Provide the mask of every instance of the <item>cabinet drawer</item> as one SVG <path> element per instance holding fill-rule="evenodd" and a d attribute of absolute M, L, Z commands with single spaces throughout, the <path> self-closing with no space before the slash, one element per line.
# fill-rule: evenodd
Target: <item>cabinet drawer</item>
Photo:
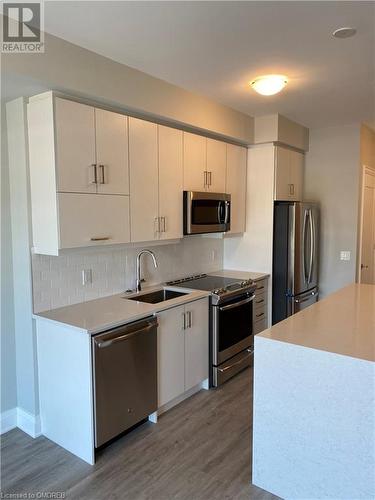
<path fill-rule="evenodd" d="M 256 308 L 254 311 L 254 322 L 262 321 L 263 320 L 267 318 L 267 310 L 263 307 L 261 308 Z"/>
<path fill-rule="evenodd" d="M 256 295 L 260 294 L 265 292 L 267 288 L 267 279 L 263 279 L 256 282 Z"/>
<path fill-rule="evenodd" d="M 267 319 L 265 318 L 258 321 L 257 320 L 254 324 L 254 333 L 255 335 L 258 334 L 264 330 L 267 329 Z"/>
<path fill-rule="evenodd" d="M 264 307 L 267 305 L 268 299 L 267 295 L 265 291 L 261 292 L 255 294 L 254 304 L 254 308 Z"/>

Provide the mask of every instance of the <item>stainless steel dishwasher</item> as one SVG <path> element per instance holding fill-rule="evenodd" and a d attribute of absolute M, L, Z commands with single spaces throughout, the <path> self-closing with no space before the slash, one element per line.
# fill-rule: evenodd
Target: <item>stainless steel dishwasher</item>
<path fill-rule="evenodd" d="M 93 355 L 94 409 L 95 422 L 95 447 L 100 446 L 150 415 L 157 410 L 157 319 L 153 317 L 148 318 L 110 330 L 93 337 L 92 341 Z"/>

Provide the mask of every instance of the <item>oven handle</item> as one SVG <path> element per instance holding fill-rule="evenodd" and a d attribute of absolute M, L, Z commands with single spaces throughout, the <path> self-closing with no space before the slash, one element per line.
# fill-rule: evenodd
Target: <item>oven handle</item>
<path fill-rule="evenodd" d="M 219 310 L 222 311 L 226 311 L 240 306 L 250 302 L 254 300 L 255 296 L 256 295 L 253 295 L 249 297 L 238 302 L 233 303 L 226 306 L 219 307 Z"/>
<path fill-rule="evenodd" d="M 248 347 L 247 352 L 248 353 L 245 357 L 238 361 L 234 363 L 223 368 L 218 368 L 218 372 L 219 371 L 222 373 L 228 370 L 229 369 L 233 368 L 233 367 L 243 363 L 244 361 L 245 360 L 253 355 L 255 349 L 249 348 Z"/>

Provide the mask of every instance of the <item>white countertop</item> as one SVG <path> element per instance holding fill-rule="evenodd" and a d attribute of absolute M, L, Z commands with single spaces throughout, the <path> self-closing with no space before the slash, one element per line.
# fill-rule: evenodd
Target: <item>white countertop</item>
<path fill-rule="evenodd" d="M 144 303 L 128 299 L 134 296 L 152 292 L 163 288 L 163 284 L 158 286 L 146 287 L 138 294 L 118 294 L 84 302 L 34 314 L 34 318 L 38 320 L 45 320 L 63 324 L 89 334 L 96 334 L 104 331 L 148 316 L 173 307 L 209 296 L 209 292 L 185 289 L 181 287 L 175 287 L 167 286 L 168 290 L 187 291 L 186 295 L 155 304 Z"/>
<path fill-rule="evenodd" d="M 375 285 L 365 285 L 353 284 L 344 288 L 257 335 L 259 337 L 306 347 L 375 362 Z"/>
<path fill-rule="evenodd" d="M 138 295 L 158 290 L 164 287 L 173 290 L 188 292 L 186 295 L 160 303 L 154 304 L 143 303 L 128 299 L 138 294 L 135 293 L 125 293 L 117 294 L 42 312 L 32 315 L 37 320 L 45 320 L 63 324 L 89 334 L 96 334 L 104 331 L 145 317 L 176 306 L 211 295 L 208 291 L 199 291 L 180 286 L 167 286 L 160 284 L 144 288 Z M 269 276 L 263 273 L 229 270 L 220 270 L 209 275 L 223 276 L 231 278 L 248 279 L 258 280 Z"/>

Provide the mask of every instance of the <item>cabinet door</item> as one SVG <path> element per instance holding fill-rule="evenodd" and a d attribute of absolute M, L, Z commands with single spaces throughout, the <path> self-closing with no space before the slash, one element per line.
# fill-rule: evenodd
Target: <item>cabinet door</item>
<path fill-rule="evenodd" d="M 183 322 L 184 306 L 180 306 L 161 312 L 158 316 L 158 371 L 158 405 L 159 407 L 169 402 L 178 396 L 184 393 L 184 337 Z"/>
<path fill-rule="evenodd" d="M 56 155 L 57 169 L 57 190 L 61 192 L 78 192 L 85 193 L 96 192 L 95 173 L 95 134 L 94 111 L 93 107 L 56 97 L 55 102 Z"/>
<path fill-rule="evenodd" d="M 158 158 L 157 135 L 157 125 L 150 122 L 134 118 L 129 118 L 129 137 L 130 181 L 131 241 L 136 242 L 147 241 L 151 241 L 159 238 L 158 225 Z"/>
<path fill-rule="evenodd" d="M 59 212 L 60 248 L 66 248 L 96 246 L 106 244 L 127 243 L 130 241 L 129 228 L 129 196 L 88 194 L 64 193 L 59 193 L 58 198 Z"/>
<path fill-rule="evenodd" d="M 207 139 L 207 159 L 208 191 L 219 193 L 224 193 L 225 191 L 226 170 L 227 156 L 227 145 L 223 142 L 211 139 Z"/>
<path fill-rule="evenodd" d="M 98 192 L 109 194 L 129 194 L 128 148 L 128 119 L 126 116 L 100 109 L 95 109 L 96 141 L 96 152 Z"/>
<path fill-rule="evenodd" d="M 290 199 L 296 201 L 301 201 L 302 199 L 303 180 L 304 170 L 304 155 L 295 151 L 290 150 L 290 177 L 291 191 Z"/>
<path fill-rule="evenodd" d="M 291 193 L 290 170 L 290 150 L 284 148 L 278 147 L 276 148 L 275 169 L 275 200 L 283 201 L 290 200 Z"/>
<path fill-rule="evenodd" d="M 184 190 L 191 191 L 206 191 L 206 150 L 207 142 L 206 138 L 198 135 L 187 133 L 185 131 L 184 136 Z"/>
<path fill-rule="evenodd" d="M 190 303 L 185 306 L 185 312 L 187 319 L 187 328 L 185 331 L 185 391 L 195 386 L 204 380 L 208 378 L 208 372 L 209 356 L 208 352 L 209 332 L 208 330 L 209 326 L 208 312 L 209 312 L 208 300 L 207 298 Z"/>
<path fill-rule="evenodd" d="M 231 228 L 230 233 L 240 233 L 245 231 L 246 203 L 246 182 L 247 160 L 247 148 L 229 144 L 227 146 L 227 163 L 226 186 L 226 192 L 231 195 Z"/>
<path fill-rule="evenodd" d="M 158 126 L 159 138 L 159 211 L 161 230 L 160 235 L 161 239 L 171 239 L 182 238 L 183 234 L 183 166 L 182 162 L 183 156 L 183 135 L 182 131 L 163 126 Z"/>

